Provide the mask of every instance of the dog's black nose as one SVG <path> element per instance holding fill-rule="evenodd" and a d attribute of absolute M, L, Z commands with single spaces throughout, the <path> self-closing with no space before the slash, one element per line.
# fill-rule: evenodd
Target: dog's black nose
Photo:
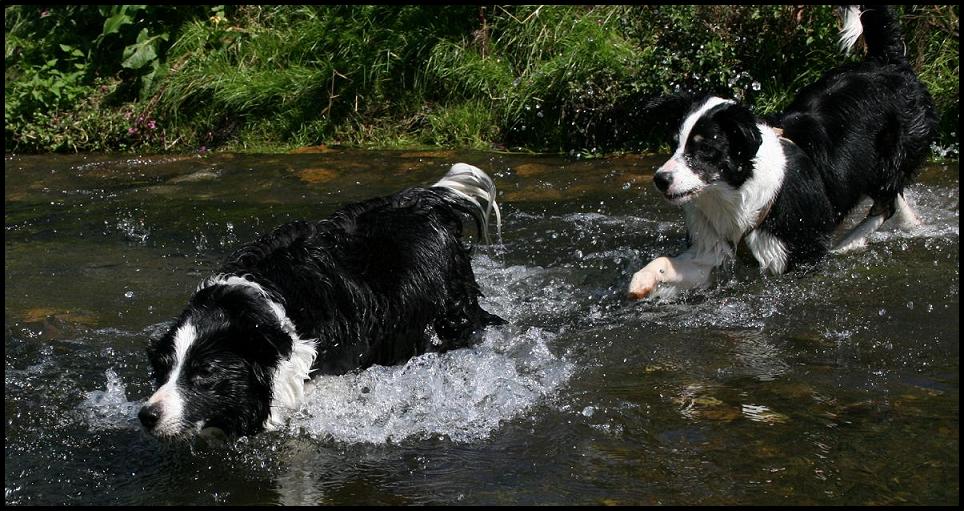
<path fill-rule="evenodd" d="M 140 421 L 147 430 L 152 430 L 157 423 L 160 417 L 160 412 L 159 407 L 151 405 L 145 405 L 139 410 L 138 417 Z"/>
<path fill-rule="evenodd" d="M 667 191 L 673 180 L 672 175 L 668 172 L 656 172 L 654 176 L 654 182 L 658 189 L 663 192 Z"/>

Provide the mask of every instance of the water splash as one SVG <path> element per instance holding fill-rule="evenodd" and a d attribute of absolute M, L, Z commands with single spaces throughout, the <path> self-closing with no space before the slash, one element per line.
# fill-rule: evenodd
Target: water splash
<path fill-rule="evenodd" d="M 499 256 L 483 249 L 472 261 L 485 296 L 479 301 L 483 308 L 508 320 L 509 325 L 487 329 L 482 340 L 472 348 L 419 356 L 400 366 L 375 366 L 362 371 L 340 376 L 323 376 L 314 378 L 304 408 L 290 420 L 290 429 L 314 437 L 349 443 L 374 443 L 399 442 L 409 438 L 446 437 L 455 442 L 469 442 L 487 438 L 503 424 L 522 415 L 554 393 L 568 381 L 573 371 L 573 364 L 549 349 L 559 332 L 531 325 L 533 320 L 543 316 L 557 316 L 571 311 L 576 301 L 570 284 L 557 281 L 554 272 L 538 266 L 504 265 Z"/>
<path fill-rule="evenodd" d="M 138 409 L 142 403 L 128 401 L 126 394 L 126 387 L 123 382 L 113 369 L 109 368 L 105 371 L 106 380 L 106 389 L 87 392 L 84 401 L 78 406 L 78 410 L 91 430 L 128 429 L 137 427 L 135 422 Z"/>
<path fill-rule="evenodd" d="M 129 212 L 119 219 L 116 225 L 116 229 L 123 234 L 125 238 L 129 241 L 144 245 L 146 244 L 147 240 L 151 233 L 150 229 L 146 227 L 144 219 L 139 217 L 135 217 L 135 212 Z"/>
<path fill-rule="evenodd" d="M 363 371 L 340 376 L 315 377 L 304 408 L 291 420 L 290 429 L 316 437 L 351 443 L 374 443 L 399 442 L 408 438 L 446 437 L 456 442 L 468 442 L 486 438 L 505 422 L 521 415 L 568 380 L 573 370 L 567 361 L 552 354 L 546 345 L 555 335 L 537 328 L 531 328 L 521 333 L 508 328 L 490 329 L 481 344 L 473 348 L 456 350 L 441 354 L 431 353 L 414 358 L 402 366 L 374 366 Z"/>

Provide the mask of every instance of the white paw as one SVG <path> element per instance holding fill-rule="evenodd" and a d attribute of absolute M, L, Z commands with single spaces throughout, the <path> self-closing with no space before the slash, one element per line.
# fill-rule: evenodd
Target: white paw
<path fill-rule="evenodd" d="M 634 274 L 627 292 L 628 298 L 636 300 L 648 298 L 657 298 L 664 299 L 673 297 L 679 290 L 701 285 L 707 281 L 711 267 L 690 263 L 683 264 L 683 268 L 687 268 L 686 273 L 681 273 L 677 262 L 674 258 L 664 257 L 658 257 Z"/>
<path fill-rule="evenodd" d="M 830 253 L 838 255 L 847 253 L 866 248 L 867 244 L 866 239 L 858 239 L 860 240 L 849 241 L 851 242 L 842 243 L 836 247 L 830 250 Z"/>
<path fill-rule="evenodd" d="M 637 272 L 632 279 L 628 291 L 628 298 L 636 300 L 640 300 L 649 297 L 657 288 L 660 283 L 660 271 L 654 268 L 648 266 Z"/>

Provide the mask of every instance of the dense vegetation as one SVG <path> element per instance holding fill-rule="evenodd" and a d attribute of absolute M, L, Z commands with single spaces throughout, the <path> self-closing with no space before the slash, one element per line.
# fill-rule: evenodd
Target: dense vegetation
<path fill-rule="evenodd" d="M 647 98 L 679 88 L 728 92 L 751 103 L 761 116 L 779 110 L 800 87 L 847 58 L 836 49 L 837 22 L 830 7 L 772 6 L 203 6 L 62 6 L 5 6 L 5 151 L 193 151 L 220 147 L 243 150 L 278 150 L 296 146 L 335 143 L 385 147 L 420 145 L 521 148 L 536 151 L 591 153 L 660 148 L 637 109 Z M 959 6 L 901 7 L 908 55 L 935 97 L 942 119 L 939 155 L 956 157 L 959 89 Z"/>

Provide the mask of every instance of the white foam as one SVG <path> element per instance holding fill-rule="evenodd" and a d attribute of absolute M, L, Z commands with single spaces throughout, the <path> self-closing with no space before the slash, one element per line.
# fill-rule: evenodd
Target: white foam
<path fill-rule="evenodd" d="M 126 394 L 126 387 L 123 382 L 113 369 L 108 368 L 105 372 L 107 381 L 105 390 L 99 390 L 87 392 L 84 401 L 77 407 L 83 418 L 92 430 L 127 429 L 137 428 L 136 420 L 137 412 L 142 403 L 128 401 Z"/>
<path fill-rule="evenodd" d="M 531 322 L 532 317 L 545 314 L 555 316 L 571 311 L 577 302 L 570 285 L 546 285 L 557 278 L 549 269 L 517 265 L 507 267 L 484 253 L 477 253 L 472 262 L 485 297 L 479 301 L 483 308 L 508 320 L 508 325 L 487 328 L 483 339 L 471 348 L 422 355 L 398 366 L 375 366 L 362 371 L 340 376 L 317 376 L 306 394 L 306 403 L 289 423 L 290 430 L 319 438 L 349 443 L 374 443 L 397 442 L 410 438 L 446 437 L 456 442 L 468 442 L 486 438 L 507 422 L 524 415 L 534 406 L 546 400 L 568 381 L 574 369 L 568 360 L 553 353 L 551 346 L 558 333 L 541 328 L 521 326 Z"/>
<path fill-rule="evenodd" d="M 905 190 L 905 197 L 921 223 L 907 230 L 898 228 L 897 215 L 883 223 L 879 229 L 868 235 L 867 240 L 871 245 L 894 241 L 918 239 L 935 240 L 948 240 L 959 237 L 959 195 L 958 190 L 915 184 Z M 838 230 L 838 237 L 840 232 L 851 228 L 865 217 L 871 205 L 871 201 L 865 198 L 851 211 Z"/>
<path fill-rule="evenodd" d="M 316 437 L 350 443 L 375 443 L 398 442 L 411 437 L 418 438 L 445 437 L 457 442 L 467 442 L 486 438 L 505 422 L 521 415 L 568 380 L 573 368 L 566 360 L 553 355 L 546 345 L 555 335 L 534 327 L 520 333 L 508 327 L 489 328 L 482 342 L 474 348 L 421 355 L 400 366 L 374 366 L 363 371 L 340 376 L 316 376 L 303 409 L 289 423 L 290 429 Z"/>

